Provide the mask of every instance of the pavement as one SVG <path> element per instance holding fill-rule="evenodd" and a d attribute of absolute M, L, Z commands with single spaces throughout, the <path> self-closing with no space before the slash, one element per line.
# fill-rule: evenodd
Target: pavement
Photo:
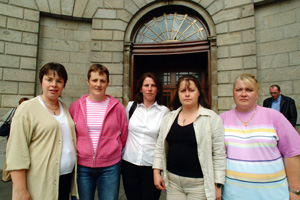
<path fill-rule="evenodd" d="M 3 200 L 11 200 L 12 198 L 12 184 L 11 180 L 10 182 L 4 182 L 0 180 L 0 199 Z M 0 174 L 2 177 L 2 171 L 1 169 Z"/>
<path fill-rule="evenodd" d="M 3 200 L 11 200 L 12 198 L 12 183 L 11 181 L 7 182 L 0 181 L 0 199 Z M 119 195 L 119 200 L 127 200 L 122 183 L 122 181 L 121 180 Z M 161 195 L 159 200 L 166 200 L 166 195 L 165 191 L 162 191 Z M 95 196 L 95 200 L 97 200 L 97 193 Z M 2 169 L 0 172 L 0 175 L 2 175 Z"/>

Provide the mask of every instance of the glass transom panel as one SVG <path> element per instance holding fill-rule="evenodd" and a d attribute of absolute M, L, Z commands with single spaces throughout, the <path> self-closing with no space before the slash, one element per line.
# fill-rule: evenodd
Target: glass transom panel
<path fill-rule="evenodd" d="M 198 72 L 176 72 L 176 83 L 178 81 L 181 76 L 186 75 L 192 75 L 196 77 L 196 78 L 200 78 L 200 77 Z"/>
<path fill-rule="evenodd" d="M 168 14 L 164 13 L 161 17 L 155 17 L 151 20 L 144 24 L 139 30 L 137 34 L 135 39 L 135 43 L 151 43 L 174 42 L 184 41 L 201 40 L 207 40 L 207 34 L 206 30 L 202 24 L 199 20 L 186 14 L 179 14 L 175 12 L 175 13 Z"/>

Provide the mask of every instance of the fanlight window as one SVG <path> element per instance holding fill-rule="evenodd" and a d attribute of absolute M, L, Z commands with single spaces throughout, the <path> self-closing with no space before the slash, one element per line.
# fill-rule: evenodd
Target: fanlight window
<path fill-rule="evenodd" d="M 174 42 L 183 41 L 200 40 L 207 40 L 207 34 L 206 30 L 202 24 L 199 20 L 187 15 L 174 13 L 172 14 L 165 14 L 159 17 L 155 17 L 151 20 L 143 25 L 138 32 L 135 39 L 135 43 L 151 43 Z"/>

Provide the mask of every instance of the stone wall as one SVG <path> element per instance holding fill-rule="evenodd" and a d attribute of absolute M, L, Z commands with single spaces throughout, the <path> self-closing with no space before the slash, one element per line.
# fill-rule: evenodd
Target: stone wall
<path fill-rule="evenodd" d="M 257 75 L 256 60 L 256 38 L 255 29 L 254 4 L 250 1 L 229 1 L 223 10 L 214 16 L 214 20 L 216 24 L 217 33 L 218 59 L 218 107 L 220 112 L 228 110 L 234 107 L 234 103 L 232 97 L 232 85 L 236 76 L 241 73 L 248 72 Z"/>
<path fill-rule="evenodd" d="M 96 18 L 91 21 L 75 20 L 70 20 L 45 16 L 41 16 L 40 23 L 37 72 L 45 63 L 55 61 L 64 65 L 68 73 L 69 79 L 65 89 L 63 91 L 62 96 L 62 100 L 69 105 L 76 100 L 83 94 L 87 94 L 89 92 L 86 80 L 87 76 L 87 72 L 91 64 L 96 63 L 104 64 L 110 70 L 110 83 L 106 93 L 122 100 L 122 62 L 123 56 L 122 52 L 123 44 L 122 40 L 123 34 L 120 35 L 119 32 L 98 30 L 99 26 Z M 36 95 L 41 93 L 40 83 L 36 80 Z"/>
<path fill-rule="evenodd" d="M 29 5 L 25 7 L 17 6 L 19 1 L 11 1 L 9 5 L 6 1 L 1 1 L 0 6 L 0 84 L 0 97 L 1 95 L 0 104 L 1 104 L 0 111 L 0 116 L 4 115 L 12 107 L 17 106 L 20 98 L 24 96 L 33 97 L 35 92 L 35 79 L 36 73 L 37 51 L 38 40 L 39 22 L 39 11 L 28 8 Z"/>
<path fill-rule="evenodd" d="M 87 72 L 90 66 L 91 42 L 91 34 L 92 26 L 91 22 L 86 22 L 82 21 L 61 19 L 45 16 L 41 16 L 40 21 L 39 43 L 38 52 L 38 67 L 37 72 L 46 63 L 55 61 L 64 65 L 68 73 L 68 81 L 62 95 L 62 100 L 69 105 L 76 100 L 83 94 L 87 94 L 89 92 L 86 80 L 87 76 Z M 36 95 L 41 94 L 41 86 L 38 78 L 37 77 L 36 86 Z"/>
<path fill-rule="evenodd" d="M 261 85 L 259 104 L 261 105 L 264 99 L 270 96 L 269 91 L 269 86 L 273 84 L 277 84 L 281 86 L 282 93 L 295 99 L 298 112 L 298 117 L 300 114 L 300 91 L 299 86 L 300 82 L 299 78 L 300 72 L 300 1 L 294 0 L 289 0 L 287 1 L 280 1 L 262 6 L 258 6 L 255 10 L 256 36 L 257 50 L 257 60 L 258 78 Z M 300 122 L 300 116 L 298 118 L 298 125 Z"/>

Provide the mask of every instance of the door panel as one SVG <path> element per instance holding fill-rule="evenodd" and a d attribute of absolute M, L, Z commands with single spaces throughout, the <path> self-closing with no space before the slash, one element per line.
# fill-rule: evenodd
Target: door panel
<path fill-rule="evenodd" d="M 143 73 L 148 72 L 152 72 L 157 74 L 162 82 L 164 91 L 163 90 L 164 100 L 164 105 L 169 106 L 175 95 L 176 91 L 176 83 L 180 76 L 187 74 L 193 75 L 199 78 L 201 82 L 201 86 L 210 104 L 210 93 L 209 58 L 209 51 L 204 52 L 179 54 L 157 55 L 132 55 L 132 63 L 134 63 L 132 70 L 132 91 L 135 91 L 138 79 Z M 134 96 L 134 92 L 132 92 L 132 100 Z"/>
<path fill-rule="evenodd" d="M 163 94 L 163 104 L 169 108 L 171 107 L 170 103 L 171 103 L 176 93 L 176 90 L 174 89 L 164 89 Z"/>

